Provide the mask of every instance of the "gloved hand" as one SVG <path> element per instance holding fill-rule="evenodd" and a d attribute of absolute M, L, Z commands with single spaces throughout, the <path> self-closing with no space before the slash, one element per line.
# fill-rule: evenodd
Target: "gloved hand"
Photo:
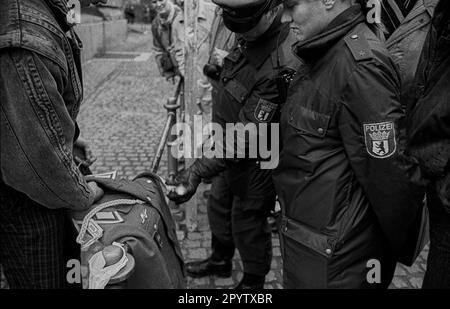
<path fill-rule="evenodd" d="M 177 185 L 174 189 L 169 192 L 168 197 L 177 204 L 181 204 L 186 202 L 190 200 L 195 193 L 199 184 L 200 184 L 202 178 L 210 178 L 215 176 L 224 171 L 226 167 L 224 160 L 218 159 L 210 159 L 203 157 L 204 158 L 195 160 L 193 164 L 187 169 L 181 172 L 177 175 L 175 180 Z"/>
<path fill-rule="evenodd" d="M 194 165 L 189 168 L 184 170 L 177 175 L 176 178 L 177 187 L 170 191 L 168 195 L 167 195 L 170 200 L 174 201 L 177 205 L 182 204 L 190 200 L 194 195 L 201 181 L 201 177 L 197 174 L 195 170 L 195 166 Z"/>

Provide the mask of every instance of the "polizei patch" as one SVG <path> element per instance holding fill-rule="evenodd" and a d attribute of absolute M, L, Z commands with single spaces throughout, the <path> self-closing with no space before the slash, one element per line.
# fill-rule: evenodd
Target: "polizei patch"
<path fill-rule="evenodd" d="M 396 144 L 395 127 L 393 122 L 384 122 L 382 123 L 364 124 L 364 128 L 366 148 L 368 153 L 372 156 L 376 158 L 382 159 L 387 158 L 391 156 L 395 153 L 396 149 Z"/>
<path fill-rule="evenodd" d="M 266 123 L 271 121 L 277 109 L 278 105 L 263 99 L 259 99 L 259 101 L 254 113 L 254 116 L 258 122 Z"/>

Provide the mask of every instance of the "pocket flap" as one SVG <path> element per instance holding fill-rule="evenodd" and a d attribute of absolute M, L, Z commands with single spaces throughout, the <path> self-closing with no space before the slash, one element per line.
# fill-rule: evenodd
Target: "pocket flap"
<path fill-rule="evenodd" d="M 230 95 L 237 101 L 242 104 L 246 100 L 249 93 L 249 92 L 242 84 L 237 81 L 231 78 L 225 87 L 225 88 Z"/>
<path fill-rule="evenodd" d="M 282 221 L 282 233 L 286 236 L 319 254 L 328 258 L 333 254 L 335 245 L 335 241 L 327 235 L 321 234 L 314 231 L 308 227 L 285 217 Z"/>
<path fill-rule="evenodd" d="M 298 106 L 294 112 L 292 112 L 289 118 L 289 124 L 298 130 L 302 131 L 315 136 L 323 137 L 326 135 L 329 124 L 331 117 L 327 115 L 319 113 L 309 109 L 305 108 L 302 106 Z"/>

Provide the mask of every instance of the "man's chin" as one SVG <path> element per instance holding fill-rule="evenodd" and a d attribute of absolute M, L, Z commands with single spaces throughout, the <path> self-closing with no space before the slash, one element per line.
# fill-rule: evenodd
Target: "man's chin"
<path fill-rule="evenodd" d="M 292 27 L 291 30 L 292 33 L 295 38 L 300 41 L 304 40 L 304 36 L 301 30 L 297 28 Z"/>

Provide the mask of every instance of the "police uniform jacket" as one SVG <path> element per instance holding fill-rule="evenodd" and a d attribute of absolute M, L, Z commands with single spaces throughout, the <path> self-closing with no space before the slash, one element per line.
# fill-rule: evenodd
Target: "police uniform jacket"
<path fill-rule="evenodd" d="M 278 58 L 282 64 L 290 66 L 297 62 L 289 63 L 282 51 L 278 51 L 278 46 L 285 41 L 289 33 L 289 28 L 281 23 L 281 13 L 265 34 L 256 41 L 250 42 L 239 39 L 239 43 L 224 60 L 223 70 L 222 71 L 218 99 L 213 108 L 213 122 L 220 124 L 225 129 L 227 123 L 235 124 L 240 123 L 246 124 L 251 123 L 270 123 L 279 119 L 279 109 L 284 100 L 279 93 L 275 79 L 277 72 Z M 271 176 L 271 170 L 264 170 L 260 169 L 258 158 L 238 160 L 226 160 L 232 189 L 235 194 L 242 197 L 256 197 L 269 196 L 274 193 Z"/>
<path fill-rule="evenodd" d="M 410 227 L 415 218 L 419 205 L 403 172 L 404 164 L 400 164 L 401 140 L 398 123 L 404 116 L 399 99 L 400 85 L 398 72 L 385 47 L 369 28 L 361 11 L 360 6 L 356 5 L 343 12 L 320 34 L 313 38 L 293 45 L 293 52 L 305 61 L 305 65 L 291 84 L 287 101 L 282 110 L 281 121 L 282 148 L 279 166 L 274 174 L 274 181 L 282 207 L 281 235 L 283 246 L 285 288 L 357 288 L 366 286 L 367 264 L 371 259 L 400 258 L 404 253 Z"/>

